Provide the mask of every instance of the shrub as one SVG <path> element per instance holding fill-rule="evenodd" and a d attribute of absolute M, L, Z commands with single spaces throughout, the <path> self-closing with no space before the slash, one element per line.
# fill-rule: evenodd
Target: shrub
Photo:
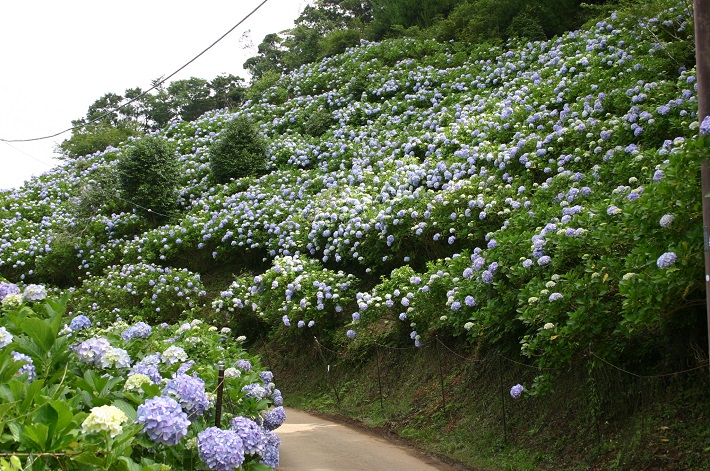
<path fill-rule="evenodd" d="M 123 157 L 119 160 L 117 168 L 122 197 L 132 205 L 137 212 L 143 214 L 154 223 L 161 222 L 170 216 L 177 206 L 177 187 L 180 172 L 175 150 L 169 142 L 158 137 L 150 136 L 134 142 L 132 146 L 127 149 Z"/>
<path fill-rule="evenodd" d="M 226 183 L 232 180 L 261 173 L 265 170 L 267 161 L 266 152 L 267 145 L 265 140 L 258 132 L 257 128 L 249 118 L 241 116 L 229 122 L 221 134 L 221 138 L 213 144 L 210 150 L 210 166 L 213 179 L 218 183 Z"/>

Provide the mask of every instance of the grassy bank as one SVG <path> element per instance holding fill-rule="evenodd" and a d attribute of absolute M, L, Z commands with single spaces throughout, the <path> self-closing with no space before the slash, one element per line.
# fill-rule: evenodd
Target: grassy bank
<path fill-rule="evenodd" d="M 539 372 L 520 360 L 493 352 L 479 358 L 472 352 L 439 342 L 419 348 L 396 348 L 379 345 L 362 354 L 333 350 L 315 341 L 298 352 L 270 345 L 261 348 L 261 353 L 278 377 L 288 405 L 330 415 L 394 434 L 423 449 L 448 458 L 476 470 L 701 470 L 708 469 L 710 404 L 706 392 L 710 383 L 707 370 L 701 369 L 666 376 L 658 375 L 638 376 L 590 356 L 578 359 L 571 368 L 556 375 L 554 389 L 542 396 L 524 395 L 516 400 L 509 395 L 510 386 L 526 379 L 531 379 Z"/>

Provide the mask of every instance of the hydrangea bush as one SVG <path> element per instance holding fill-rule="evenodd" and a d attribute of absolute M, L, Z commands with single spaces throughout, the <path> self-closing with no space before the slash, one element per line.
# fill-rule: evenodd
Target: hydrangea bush
<path fill-rule="evenodd" d="M 272 433 L 284 420 L 282 395 L 273 382 L 273 373 L 260 367 L 258 359 L 247 354 L 229 331 L 197 320 L 180 324 L 151 326 L 144 322 L 129 323 L 119 319 L 113 322 L 93 322 L 89 315 L 67 313 L 68 296 L 37 299 L 44 290 L 34 286 L 18 287 L 20 296 L 28 301 L 18 308 L 2 304 L 0 322 L 0 429 L 3 433 L 3 453 L 15 454 L 23 469 L 91 469 L 114 470 L 137 469 L 151 470 L 180 469 L 266 470 L 278 466 L 278 440 Z M 215 426 L 215 406 L 220 368 L 237 370 L 239 374 L 224 375 L 224 404 L 221 427 Z M 258 397 L 252 397 L 244 388 L 260 386 Z"/>
<path fill-rule="evenodd" d="M 637 11 L 624 10 L 548 41 L 526 42 L 515 40 L 493 48 L 411 39 L 367 42 L 283 76 L 236 111 L 216 110 L 190 123 L 174 121 L 160 134 L 177 146 L 182 171 L 177 200 L 180 216 L 155 229 L 142 222 L 135 211 L 116 212 L 110 204 L 99 207 L 89 224 L 78 218 L 68 202 L 101 174 L 115 167 L 125 147 L 73 160 L 13 191 L 0 193 L 0 274 L 25 284 L 42 282 L 40 267 L 52 252 L 61 231 L 71 231 L 78 273 L 74 309 L 106 321 L 134 315 L 152 324 L 214 309 L 233 326 L 259 319 L 264 330 L 312 339 L 310 328 L 325 329 L 327 339 L 358 349 L 379 336 L 397 344 L 425 345 L 438 336 L 457 337 L 479 348 L 500 347 L 518 351 L 542 368 L 562 368 L 591 349 L 612 360 L 641 332 L 654 339 L 703 315 L 698 309 L 703 297 L 701 204 L 698 163 L 707 156 L 709 124 L 698 125 L 691 10 L 688 1 L 658 0 Z M 215 185 L 210 178 L 210 150 L 229 121 L 244 117 L 254 122 L 267 140 L 267 174 Z M 237 279 L 206 291 L 201 275 L 228 266 Z M 3 304 L 16 307 L 29 302 L 5 286 Z M 184 351 L 210 354 L 195 337 Z M 156 375 L 150 365 L 142 365 L 145 376 Z M 127 347 L 131 361 L 141 360 Z"/>

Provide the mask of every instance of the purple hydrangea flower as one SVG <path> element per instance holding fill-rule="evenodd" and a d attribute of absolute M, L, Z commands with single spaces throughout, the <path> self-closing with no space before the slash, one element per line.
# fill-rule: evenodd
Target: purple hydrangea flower
<path fill-rule="evenodd" d="M 346 332 L 347 337 L 351 339 L 354 339 L 356 335 L 356 332 L 354 330 L 350 329 Z"/>
<path fill-rule="evenodd" d="M 511 397 L 515 398 L 513 399 L 519 399 L 522 394 L 524 390 L 523 386 L 519 384 L 517 384 L 511 388 L 510 393 Z"/>
<path fill-rule="evenodd" d="M 246 398 L 250 398 L 250 397 L 258 399 L 262 399 L 268 396 L 268 391 L 261 385 L 257 383 L 251 383 L 242 387 L 241 391 L 246 393 Z"/>
<path fill-rule="evenodd" d="M 239 359 L 241 360 L 237 360 L 234 366 L 239 369 L 245 372 L 248 372 L 252 370 L 252 366 L 251 361 L 243 359 Z"/>
<path fill-rule="evenodd" d="M 234 417 L 230 423 L 231 429 L 235 431 L 242 441 L 244 454 L 251 455 L 257 454 L 262 455 L 266 445 L 266 440 L 263 431 L 256 422 L 248 418 L 242 417 Z"/>
<path fill-rule="evenodd" d="M 142 423 L 144 431 L 152 441 L 170 446 L 175 445 L 187 434 L 190 423 L 186 414 L 175 400 L 166 396 L 158 396 L 147 400 L 144 404 L 138 406 L 136 423 Z"/>
<path fill-rule="evenodd" d="M 563 296 L 562 294 L 558 292 L 553 292 L 549 297 L 549 301 L 552 302 L 556 301 L 563 298 Z"/>
<path fill-rule="evenodd" d="M 209 408 L 209 401 L 205 389 L 205 383 L 198 377 L 185 374 L 177 374 L 173 379 L 169 380 L 163 390 L 163 394 L 174 396 L 178 401 L 189 417 L 202 415 L 203 412 Z"/>
<path fill-rule="evenodd" d="M 198 454 L 210 470 L 221 471 L 233 471 L 241 466 L 245 459 L 242 440 L 236 432 L 232 430 L 223 430 L 217 427 L 210 427 L 198 434 L 197 441 Z"/>
<path fill-rule="evenodd" d="M 286 418 L 285 410 L 282 406 L 272 408 L 263 415 L 264 422 L 263 425 L 267 430 L 274 430 L 279 427 L 283 424 Z"/>
<path fill-rule="evenodd" d="M 12 294 L 20 294 L 20 289 L 16 284 L 4 282 L 0 282 L 0 301 L 2 301 L 7 295 Z"/>
<path fill-rule="evenodd" d="M 28 382 L 33 381 L 36 377 L 36 371 L 32 358 L 27 355 L 17 352 L 13 351 L 12 354 L 16 363 L 22 361 L 27 362 L 17 371 L 17 375 L 27 374 L 27 378 Z"/>
<path fill-rule="evenodd" d="M 551 257 L 546 255 L 541 257 L 540 257 L 537 262 L 539 266 L 544 266 L 550 263 L 551 261 Z"/>
<path fill-rule="evenodd" d="M 267 384 L 273 382 L 274 374 L 270 371 L 266 370 L 259 373 L 259 376 L 263 383 Z"/>
<path fill-rule="evenodd" d="M 272 431 L 266 430 L 264 431 L 265 443 L 265 448 L 263 453 L 261 463 L 276 468 L 279 466 L 279 453 L 280 439 L 277 434 Z"/>
<path fill-rule="evenodd" d="M 281 391 L 278 389 L 274 389 L 271 396 L 274 406 L 283 406 L 283 399 Z"/>
<path fill-rule="evenodd" d="M 75 332 L 89 328 L 93 325 L 91 321 L 86 315 L 79 314 L 70 321 L 69 327 L 72 332 Z"/>
<path fill-rule="evenodd" d="M 151 381 L 155 384 L 160 384 L 162 381 L 162 377 L 157 367 L 157 366 L 151 364 L 137 363 L 133 367 L 128 375 L 142 374 L 150 378 Z"/>
<path fill-rule="evenodd" d="M 658 267 L 662 269 L 668 268 L 675 263 L 677 259 L 677 255 L 673 252 L 666 252 L 659 257 L 656 262 Z"/>
<path fill-rule="evenodd" d="M 710 114 L 709 116 L 705 116 L 700 125 L 700 135 L 702 136 L 706 136 L 710 134 Z"/>

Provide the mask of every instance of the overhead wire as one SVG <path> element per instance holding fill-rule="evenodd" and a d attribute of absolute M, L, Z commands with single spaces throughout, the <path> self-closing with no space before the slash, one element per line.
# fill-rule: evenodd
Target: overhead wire
<path fill-rule="evenodd" d="M 70 131 L 82 128 L 89 124 L 99 121 L 117 111 L 119 111 L 138 100 L 157 88 L 180 72 L 208 51 L 232 32 L 249 18 L 263 6 L 269 0 L 264 0 L 230 29 L 197 55 L 166 77 L 162 78 L 153 84 L 149 89 L 125 103 L 80 125 L 73 126 L 69 128 L 50 135 L 32 138 L 22 139 L 10 139 L 0 138 L 0 142 L 30 142 L 53 138 Z"/>

